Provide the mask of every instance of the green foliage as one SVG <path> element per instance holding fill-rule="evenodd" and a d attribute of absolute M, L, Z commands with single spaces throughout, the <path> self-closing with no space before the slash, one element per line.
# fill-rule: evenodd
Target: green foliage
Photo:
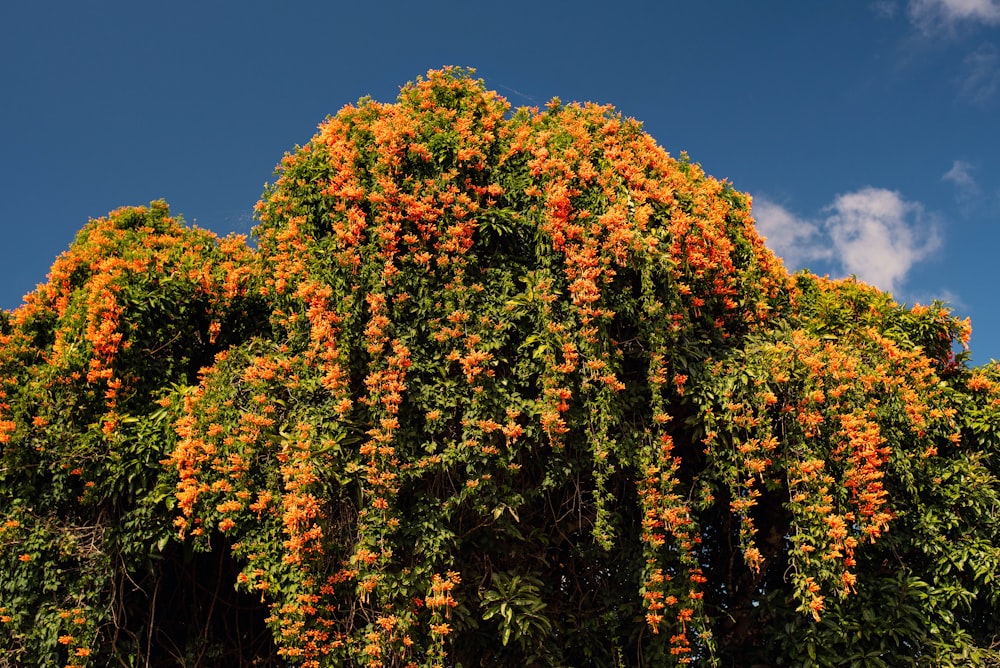
<path fill-rule="evenodd" d="M 91 221 L 22 308 L 0 317 L 0 645 L 17 665 L 290 665 L 317 666 L 570 665 L 997 665 L 1000 557 L 1000 372 L 996 364 L 971 370 L 962 351 L 969 329 L 940 304 L 907 308 L 861 283 L 787 274 L 754 230 L 748 199 L 686 158 L 672 159 L 635 123 L 602 106 L 552 103 L 544 110 L 515 110 L 463 70 L 451 68 L 405 86 L 394 105 L 364 100 L 327 119 L 314 139 L 285 158 L 258 206 L 257 248 L 184 226 L 161 201 Z"/>
<path fill-rule="evenodd" d="M 252 255 L 241 239 L 220 240 L 170 217 L 165 203 L 155 202 L 148 208 L 123 208 L 88 224 L 53 266 L 48 282 L 28 297 L 27 303 L 7 318 L 0 354 L 0 393 L 4 415 L 0 477 L 0 508 L 5 519 L 0 558 L 6 565 L 0 580 L 0 604 L 6 611 L 0 648 L 20 665 L 50 665 L 137 656 L 148 643 L 157 610 L 146 610 L 163 577 L 162 559 L 178 554 L 166 548 L 172 537 L 173 481 L 160 462 L 177 443 L 171 424 L 178 415 L 156 402 L 183 390 L 232 338 L 263 324 L 258 300 L 248 289 Z"/>
<path fill-rule="evenodd" d="M 524 652 L 535 654 L 545 652 L 547 648 L 547 639 L 552 629 L 551 621 L 543 614 L 546 604 L 541 597 L 542 582 L 537 577 L 493 573 L 492 588 L 481 594 L 482 618 L 486 622 L 495 618 L 499 628 L 502 646 L 507 646 L 512 637 Z"/>

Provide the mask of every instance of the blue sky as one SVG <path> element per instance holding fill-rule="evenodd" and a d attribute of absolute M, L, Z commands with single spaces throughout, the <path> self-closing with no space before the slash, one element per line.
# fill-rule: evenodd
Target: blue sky
<path fill-rule="evenodd" d="M 840 277 L 852 273 L 910 303 L 942 299 L 973 321 L 973 362 L 1000 358 L 1000 257 L 1000 0 L 629 2 L 434 2 L 204 1 L 33 1 L 0 5 L 0 308 L 15 308 L 87 221 L 120 206 L 163 198 L 190 223 L 221 233 L 251 231 L 253 206 L 284 152 L 308 141 L 323 118 L 365 95 L 391 102 L 404 82 L 447 64 L 468 66 L 515 105 L 542 105 L 551 98 L 610 103 L 636 119 L 674 156 L 685 150 L 711 174 L 752 195 L 759 226 L 788 265 Z"/>

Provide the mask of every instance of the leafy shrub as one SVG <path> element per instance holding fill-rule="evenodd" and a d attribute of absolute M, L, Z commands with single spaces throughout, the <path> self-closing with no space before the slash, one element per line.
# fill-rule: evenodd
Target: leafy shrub
<path fill-rule="evenodd" d="M 969 329 L 939 304 L 906 308 L 861 283 L 787 274 L 754 229 L 749 199 L 687 159 L 672 159 L 634 122 L 605 107 L 559 103 L 515 111 L 466 71 L 450 67 L 405 86 L 394 105 L 364 100 L 327 119 L 311 142 L 285 157 L 258 206 L 257 249 L 180 225 L 160 202 L 90 222 L 38 291 L 2 322 L 0 422 L 0 615 L 7 654 L 23 664 L 264 662 L 310 666 L 559 665 L 966 665 L 996 661 L 998 541 L 998 373 L 996 365 L 970 370 L 960 352 Z M 168 620 L 194 619 L 187 633 Z"/>

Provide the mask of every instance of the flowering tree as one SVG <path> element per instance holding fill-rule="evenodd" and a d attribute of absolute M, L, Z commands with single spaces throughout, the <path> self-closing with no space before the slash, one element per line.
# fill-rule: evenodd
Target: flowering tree
<path fill-rule="evenodd" d="M 364 100 L 326 120 L 312 141 L 285 157 L 258 207 L 257 248 L 181 226 L 160 203 L 92 221 L 23 308 L 3 317 L 0 390 L 0 620 L 8 653 L 27 665 L 215 657 L 307 666 L 568 665 L 900 665 L 967 665 L 997 660 L 1000 553 L 1000 373 L 995 365 L 970 370 L 961 352 L 969 328 L 940 306 L 906 308 L 861 283 L 788 274 L 755 232 L 748 199 L 685 158 L 672 159 L 636 124 L 599 105 L 551 105 L 515 111 L 466 71 L 451 68 L 405 86 L 394 105 Z M 216 610 L 251 610 L 237 633 Z M 198 621 L 185 633 L 161 621 L 179 614 Z M 157 601 L 166 590 L 193 593 Z"/>

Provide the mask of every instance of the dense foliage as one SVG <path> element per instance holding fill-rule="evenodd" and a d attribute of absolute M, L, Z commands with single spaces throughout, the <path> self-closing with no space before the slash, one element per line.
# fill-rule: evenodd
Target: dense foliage
<path fill-rule="evenodd" d="M 570 665 L 999 665 L 1000 617 L 1000 367 L 966 365 L 967 327 L 939 304 L 907 308 L 862 283 L 788 274 L 754 229 L 749 199 L 685 158 L 670 158 L 638 125 L 605 107 L 559 103 L 517 111 L 461 69 L 445 69 L 404 87 L 394 105 L 365 100 L 327 119 L 311 142 L 285 157 L 257 208 L 256 246 L 184 226 L 160 201 L 91 221 L 23 306 L 0 321 L 0 665 L 301 665 L 305 666 Z"/>

